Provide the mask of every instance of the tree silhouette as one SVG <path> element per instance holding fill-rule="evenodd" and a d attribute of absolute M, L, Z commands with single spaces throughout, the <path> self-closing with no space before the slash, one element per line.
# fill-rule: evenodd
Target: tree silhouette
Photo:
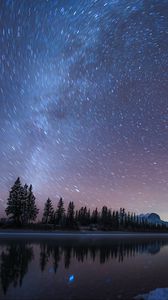
<path fill-rule="evenodd" d="M 75 221 L 75 217 L 74 219 L 75 214 L 75 210 L 74 212 L 75 207 L 73 202 L 70 202 L 68 206 L 67 212 L 66 221 L 67 226 L 73 228 L 75 224 L 74 225 Z"/>
<path fill-rule="evenodd" d="M 9 192 L 9 197 L 7 200 L 7 207 L 5 211 L 6 211 L 7 216 L 10 216 L 10 219 L 14 221 L 15 224 L 20 225 L 22 222 L 22 207 L 23 203 L 22 202 L 24 193 L 20 180 L 20 178 L 18 177 L 11 189 L 10 194 Z"/>
<path fill-rule="evenodd" d="M 91 217 L 91 222 L 94 224 L 98 224 L 98 218 L 99 216 L 97 206 L 95 210 L 93 210 Z"/>
<path fill-rule="evenodd" d="M 105 228 L 108 224 L 108 220 L 109 222 L 108 218 L 109 220 L 108 215 L 108 208 L 105 206 L 102 207 L 101 216 L 101 223 Z"/>
<path fill-rule="evenodd" d="M 54 214 L 54 207 L 53 209 L 52 201 L 48 198 L 45 204 L 44 209 L 42 220 L 43 224 L 49 224 L 58 225 L 62 228 L 71 228 L 80 229 L 81 226 L 86 226 L 91 230 L 93 229 L 92 225 L 96 225 L 97 229 L 106 230 L 148 231 L 158 231 L 167 232 L 168 226 L 166 222 L 155 223 L 151 223 L 148 219 L 139 216 L 134 213 L 125 211 L 125 208 L 121 208 L 117 211 L 109 209 L 105 204 L 99 212 L 97 208 L 91 212 L 86 206 L 82 207 L 78 210 L 75 211 L 75 207 L 73 201 L 70 202 L 68 206 L 67 211 L 65 211 L 63 199 L 61 197 L 59 200 Z M 37 208 L 35 201 L 36 199 L 33 193 L 32 189 L 32 185 L 28 186 L 26 183 L 23 187 L 19 177 L 10 190 L 9 195 L 7 202 L 6 213 L 15 225 L 22 225 L 27 224 L 36 220 L 37 215 L 39 211 Z"/>
<path fill-rule="evenodd" d="M 52 223 L 54 215 L 54 211 L 51 199 L 49 198 L 48 198 L 45 204 L 44 208 L 43 217 L 42 219 L 43 223 L 48 224 Z"/>
<path fill-rule="evenodd" d="M 12 187 L 10 193 L 9 192 L 9 197 L 7 201 L 7 207 L 5 211 L 6 211 L 7 216 L 17 225 L 21 225 L 26 224 L 31 221 L 35 221 L 36 218 L 39 210 L 37 208 L 35 202 L 35 197 L 32 191 L 32 185 L 30 185 L 29 190 L 27 184 L 24 185 L 24 188 L 21 183 L 20 178 L 18 178 Z"/>
<path fill-rule="evenodd" d="M 64 224 L 65 214 L 64 203 L 62 197 L 61 197 L 58 203 L 55 215 L 55 220 L 56 224 L 63 226 Z"/>
<path fill-rule="evenodd" d="M 32 185 L 30 185 L 30 186 L 27 193 L 26 202 L 26 218 L 27 223 L 32 222 L 30 221 L 35 221 L 37 217 L 39 210 L 38 210 L 36 205 L 35 203 L 35 199 L 36 199 L 33 193 L 32 189 Z"/>

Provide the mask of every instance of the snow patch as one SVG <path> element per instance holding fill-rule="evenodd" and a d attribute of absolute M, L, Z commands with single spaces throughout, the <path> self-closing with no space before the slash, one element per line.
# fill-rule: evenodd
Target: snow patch
<path fill-rule="evenodd" d="M 168 300 L 168 288 L 158 288 L 152 291 L 147 294 L 146 294 L 139 295 L 133 298 L 136 300 Z"/>

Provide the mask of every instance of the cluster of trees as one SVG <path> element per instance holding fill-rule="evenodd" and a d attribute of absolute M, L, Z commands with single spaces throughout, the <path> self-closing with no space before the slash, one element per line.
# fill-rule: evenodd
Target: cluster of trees
<path fill-rule="evenodd" d="M 96 208 L 91 212 L 86 206 L 82 207 L 78 210 L 75 210 L 75 206 L 73 202 L 70 202 L 66 212 L 62 198 L 60 198 L 56 210 L 54 210 L 52 202 L 49 198 L 45 204 L 42 222 L 46 224 L 52 224 L 63 228 L 66 227 L 76 228 L 77 229 L 81 227 L 87 227 L 91 229 L 95 228 L 103 230 L 133 230 L 137 231 L 144 230 L 166 230 L 167 228 L 165 224 L 151 224 L 146 220 L 140 217 L 134 213 L 126 212 L 124 208 L 120 208 L 120 210 L 112 210 L 105 206 L 102 207 L 101 212 Z"/>
<path fill-rule="evenodd" d="M 42 220 L 42 223 L 49 224 L 53 224 L 63 228 L 65 227 L 69 227 L 73 228 L 77 226 L 77 220 L 75 214 L 75 206 L 73 202 L 69 202 L 68 208 L 67 209 L 67 213 L 64 207 L 64 203 L 62 198 L 61 197 L 59 201 L 56 209 L 55 211 L 52 202 L 50 198 L 48 198 L 45 204 L 44 209 Z"/>
<path fill-rule="evenodd" d="M 95 228 L 103 230 L 166 230 L 167 228 L 165 224 L 150 224 L 147 220 L 140 218 L 134 213 L 126 212 L 124 208 L 120 208 L 120 210 L 112 210 L 105 206 L 102 207 L 101 212 L 96 208 L 91 212 L 86 206 L 76 210 L 73 201 L 69 202 L 67 209 L 65 209 L 63 200 L 61 197 L 55 210 L 52 201 L 48 198 L 44 205 L 44 209 L 42 219 L 42 224 L 51 224 L 53 227 L 78 229 L 83 226 L 87 227 L 91 229 Z M 17 225 L 24 225 L 35 221 L 37 217 L 39 211 L 37 208 L 35 201 L 35 197 L 32 190 L 32 184 L 29 188 L 26 184 L 23 187 L 22 185 L 19 178 L 18 178 L 11 189 L 7 203 L 6 213 L 13 221 Z"/>
<path fill-rule="evenodd" d="M 32 186 L 33 185 L 28 186 L 26 183 L 23 187 L 20 180 L 20 178 L 18 178 L 12 187 L 7 200 L 7 206 L 6 211 L 5 209 L 7 215 L 16 225 L 20 225 L 27 224 L 31 222 L 36 220 L 39 211 L 37 208 L 35 201 L 36 199 L 33 193 Z"/>

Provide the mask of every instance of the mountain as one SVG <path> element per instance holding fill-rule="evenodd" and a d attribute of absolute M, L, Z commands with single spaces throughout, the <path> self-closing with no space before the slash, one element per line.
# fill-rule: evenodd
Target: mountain
<path fill-rule="evenodd" d="M 149 213 L 145 214 L 140 214 L 139 217 L 141 220 L 145 220 L 150 223 L 153 224 L 161 224 L 159 225 L 163 224 L 168 225 L 168 222 L 161 220 L 160 216 L 158 214 L 154 213 Z"/>

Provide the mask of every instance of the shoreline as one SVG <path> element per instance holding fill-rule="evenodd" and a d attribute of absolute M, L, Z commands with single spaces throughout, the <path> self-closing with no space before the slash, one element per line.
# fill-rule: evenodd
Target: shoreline
<path fill-rule="evenodd" d="M 56 231 L 58 232 L 50 231 L 42 231 L 20 230 L 15 229 L 11 230 L 0 230 L 0 239 L 3 238 L 33 238 L 33 237 L 38 238 L 58 238 L 65 237 L 63 238 L 86 237 L 94 237 L 101 238 L 105 237 L 110 238 L 168 238 L 168 233 L 161 233 L 153 232 L 155 233 L 149 232 L 128 232 L 108 231 L 110 232 L 96 231 L 92 232 L 88 231 Z"/>

